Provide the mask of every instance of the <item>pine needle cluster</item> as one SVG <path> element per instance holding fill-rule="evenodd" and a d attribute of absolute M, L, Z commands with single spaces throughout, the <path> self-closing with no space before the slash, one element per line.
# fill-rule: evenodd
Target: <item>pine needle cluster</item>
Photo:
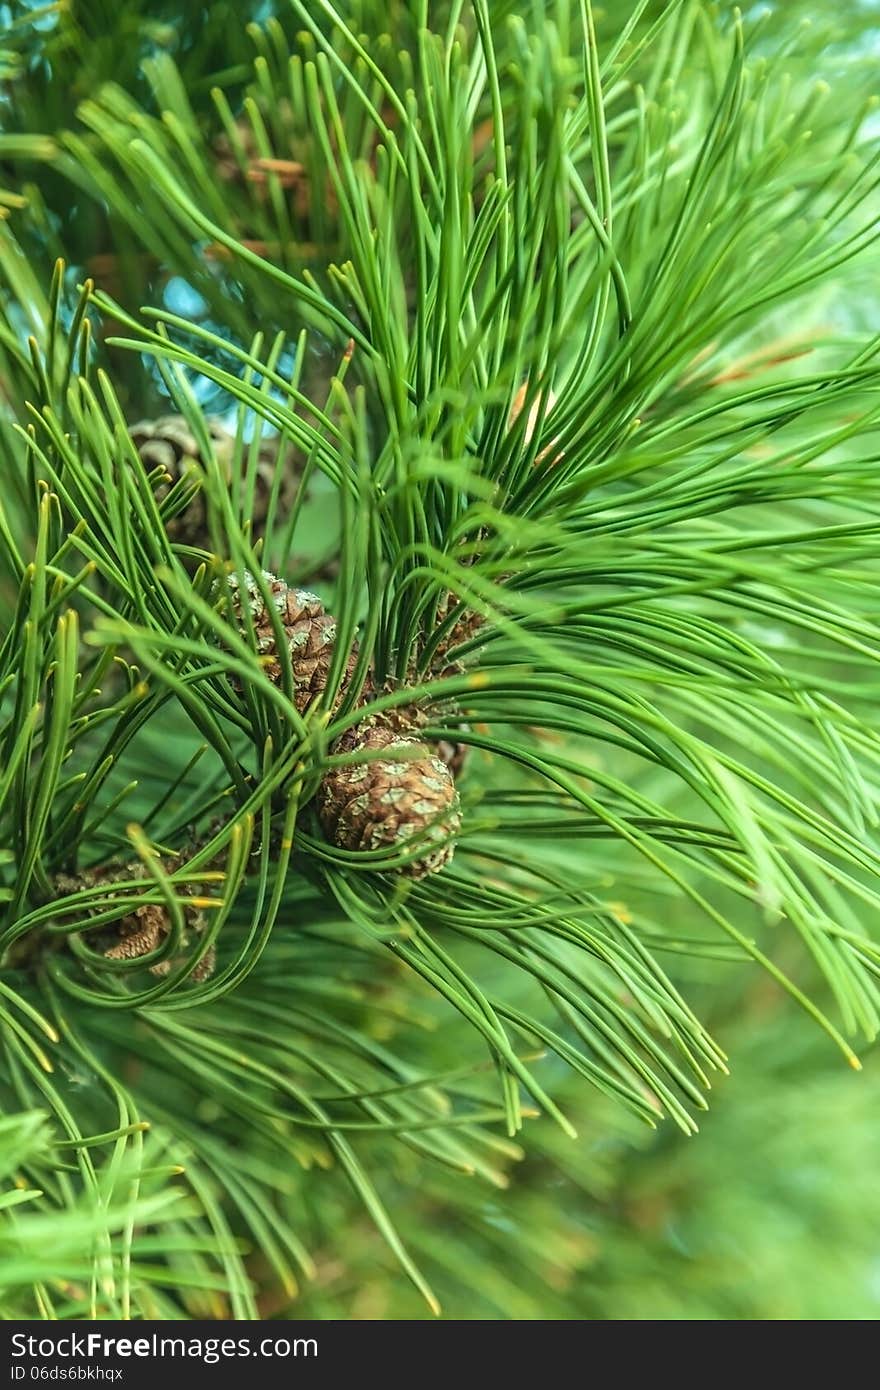
<path fill-rule="evenodd" d="M 877 726 L 880 342 L 846 310 L 876 249 L 878 165 L 868 62 L 841 30 L 792 31 L 783 14 L 752 21 L 702 0 L 616 5 L 595 16 L 588 0 L 454 0 L 438 5 L 290 0 L 252 18 L 223 3 L 185 7 L 182 26 L 131 0 L 107 16 L 90 6 L 16 7 L 0 55 L 4 127 L 0 142 L 0 907 L 2 1077 L 0 1295 L 10 1316 L 254 1316 L 285 1310 L 316 1271 L 314 1250 L 346 1243 L 342 1178 L 431 1309 L 437 1299 L 384 1194 L 383 1167 L 442 1175 L 464 1217 L 475 1191 L 501 1194 L 534 1129 L 555 1125 L 577 1153 L 575 1117 L 622 1107 L 636 1123 L 693 1132 L 727 1056 L 687 992 L 683 957 L 709 972 L 759 966 L 856 1066 L 879 1021 Z"/>

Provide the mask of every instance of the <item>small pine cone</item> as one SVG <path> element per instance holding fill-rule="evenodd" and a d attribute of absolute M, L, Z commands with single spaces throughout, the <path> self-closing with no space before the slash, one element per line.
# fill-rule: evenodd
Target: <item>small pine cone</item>
<path fill-rule="evenodd" d="M 184 478 L 194 486 L 201 484 L 204 468 L 200 447 L 185 418 L 179 415 L 167 415 L 151 420 L 142 420 L 129 427 L 130 436 L 147 470 L 162 467 L 171 479 L 157 488 L 157 501 L 161 503 L 174 485 Z M 277 440 L 262 440 L 255 471 L 251 524 L 252 538 L 258 539 L 264 532 L 276 471 L 281 467 L 282 477 L 278 499 L 278 513 L 282 516 L 289 512 L 299 482 L 300 470 L 295 466 L 289 449 L 279 449 Z M 211 548 L 205 496 L 200 486 L 182 510 L 170 519 L 167 526 L 169 536 L 180 543 L 202 549 Z M 234 437 L 216 417 L 207 417 L 205 422 L 219 466 L 226 482 L 231 488 Z M 243 452 L 242 469 L 247 469 L 247 453 Z"/>
<path fill-rule="evenodd" d="M 466 663 L 459 658 L 451 658 L 450 654 L 477 635 L 484 624 L 484 616 L 465 607 L 461 611 L 458 618 L 435 650 L 431 662 L 431 674 L 435 679 L 459 675 L 464 672 Z M 462 601 L 450 591 L 445 596 L 438 609 L 437 618 L 438 626 Z"/>
<path fill-rule="evenodd" d="M 117 922 L 102 925 L 95 933 L 106 958 L 112 960 L 132 960 L 145 956 L 160 947 L 171 930 L 171 921 L 165 904 L 144 904 L 121 916 Z M 148 868 L 141 860 L 125 864 L 111 864 L 85 872 L 80 876 L 58 875 L 55 880 L 56 891 L 62 896 L 104 882 L 144 880 L 148 875 Z M 182 906 L 184 921 L 183 947 L 191 946 L 193 936 L 201 936 L 206 926 L 205 914 L 195 904 L 184 902 Z M 192 981 L 200 982 L 210 977 L 215 967 L 215 952 L 212 946 L 189 976 Z M 160 960 L 149 967 L 152 973 L 163 976 L 182 963 L 184 957 Z M 193 889 L 188 885 L 183 887 L 183 896 L 192 896 Z"/>
<path fill-rule="evenodd" d="M 421 732 L 431 721 L 432 709 L 429 705 L 415 703 L 404 706 L 396 706 L 369 714 L 360 727 L 361 734 L 367 724 L 374 728 L 380 728 L 404 739 L 420 738 Z M 458 778 L 466 763 L 470 750 L 468 745 L 449 738 L 440 738 L 432 750 L 446 764 L 454 779 Z M 392 687 L 387 685 L 383 691 L 375 690 L 369 683 L 362 699 L 372 694 L 390 693 Z"/>
<path fill-rule="evenodd" d="M 265 570 L 263 578 L 272 596 L 286 634 L 293 675 L 295 704 L 301 715 L 326 688 L 337 634 L 336 620 L 326 612 L 320 599 L 309 591 L 293 588 Z M 275 632 L 258 586 L 250 574 L 245 574 L 246 595 L 257 639 L 257 651 L 266 658 L 265 670 L 272 683 L 280 683 L 281 665 L 278 659 Z M 242 598 L 237 575 L 229 575 L 228 583 L 233 591 L 233 610 L 243 633 L 247 630 L 243 621 Z M 356 646 L 350 654 L 339 692 L 341 697 L 351 677 L 357 656 Z"/>
<path fill-rule="evenodd" d="M 161 504 L 173 486 L 184 479 L 195 486 L 202 481 L 203 461 L 199 445 L 185 418 L 179 415 L 165 415 L 152 420 L 142 420 L 130 426 L 129 433 L 147 471 L 162 467 L 170 481 L 161 481 L 156 491 L 157 501 Z M 209 542 L 205 498 L 200 487 L 181 512 L 170 519 L 167 526 L 169 536 L 183 543 L 205 548 Z M 208 418 L 206 424 L 218 462 L 225 476 L 229 477 L 233 442 L 232 437 L 215 418 Z"/>
<path fill-rule="evenodd" d="M 421 738 L 422 732 L 438 712 L 437 707 L 424 702 L 391 707 L 387 709 L 367 713 L 358 730 L 358 737 L 362 740 L 364 730 L 368 724 L 372 728 L 379 728 L 403 739 Z M 469 746 L 451 738 L 439 738 L 432 750 L 442 759 L 456 780 L 464 768 L 470 751 Z M 369 675 L 360 702 L 365 703 L 374 696 L 392 693 L 394 686 L 389 683 L 380 689 L 372 681 Z M 440 713 L 456 713 L 447 708 Z M 337 747 L 335 751 L 349 751 Z"/>
<path fill-rule="evenodd" d="M 459 800 L 448 765 L 416 737 L 408 737 L 374 724 L 350 731 L 337 743 L 335 752 L 387 750 L 389 756 L 333 769 L 324 777 L 317 795 L 318 812 L 326 837 L 341 848 L 358 851 L 392 848 L 405 849 L 408 841 L 418 836 L 422 841 L 419 855 L 400 871 L 416 879 L 441 870 L 451 860 L 454 848 L 453 839 L 460 827 Z"/>

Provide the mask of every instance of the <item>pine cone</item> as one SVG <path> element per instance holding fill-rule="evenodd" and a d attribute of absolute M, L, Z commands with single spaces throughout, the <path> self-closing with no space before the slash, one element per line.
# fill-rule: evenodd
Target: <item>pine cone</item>
<path fill-rule="evenodd" d="M 461 674 L 467 669 L 464 660 L 450 656 L 452 652 L 478 633 L 484 622 L 482 615 L 465 608 L 433 655 L 430 674 L 436 678 L 450 677 Z M 443 739 L 438 742 L 437 752 L 446 764 L 454 778 L 458 778 L 466 765 L 470 752 L 469 746 L 452 739 Z M 437 620 L 438 625 L 461 601 L 450 591 L 446 595 L 438 610 Z"/>
<path fill-rule="evenodd" d="M 453 837 L 460 828 L 459 803 L 454 781 L 447 765 L 417 738 L 404 736 L 375 723 L 349 731 L 336 745 L 335 752 L 387 750 L 389 756 L 333 769 L 322 780 L 317 799 L 318 813 L 327 838 L 343 849 L 366 851 L 389 847 L 405 849 L 410 839 L 421 838 L 418 856 L 400 871 L 416 879 L 441 870 L 453 858 Z"/>
<path fill-rule="evenodd" d="M 370 727 L 378 727 L 402 738 L 418 738 L 423 730 L 437 713 L 437 707 L 422 703 L 416 703 L 405 706 L 396 706 L 368 715 Z M 456 780 L 466 764 L 470 750 L 469 746 L 451 738 L 440 738 L 433 749 L 446 765 Z M 362 697 L 363 702 L 375 695 L 391 693 L 394 687 L 390 684 L 380 691 L 368 678 Z M 460 670 L 464 667 L 458 664 L 447 670 Z"/>
<path fill-rule="evenodd" d="M 277 608 L 286 636 L 292 666 L 295 704 L 301 715 L 326 688 L 337 634 L 336 620 L 326 612 L 320 599 L 311 592 L 290 587 L 271 573 L 264 571 L 263 577 Z M 281 664 L 278 659 L 275 633 L 260 591 L 251 574 L 245 574 L 246 595 L 257 639 L 257 651 L 266 658 L 265 673 L 274 684 L 280 682 Z M 242 598 L 237 576 L 233 574 L 227 579 L 233 591 L 233 608 L 243 633 L 247 630 L 243 621 Z M 339 698 L 344 693 L 353 672 L 357 654 L 356 644 L 351 651 L 339 690 Z"/>
<path fill-rule="evenodd" d="M 435 651 L 431 663 L 431 673 L 436 679 L 461 674 L 465 669 L 465 664 L 461 659 L 450 659 L 450 653 L 476 636 L 485 623 L 482 615 L 465 607 Z M 438 609 L 437 621 L 438 627 L 455 608 L 462 602 L 451 590 L 445 596 Z"/>
<path fill-rule="evenodd" d="M 131 438 L 146 468 L 163 467 L 171 481 L 160 484 L 155 493 L 160 505 L 173 485 L 185 478 L 194 485 L 202 483 L 204 464 L 198 443 L 184 417 L 179 415 L 165 415 L 152 420 L 141 420 L 130 427 Z M 299 482 L 300 471 L 294 464 L 291 450 L 285 447 L 279 455 L 277 440 L 262 440 L 255 470 L 252 523 L 252 539 L 259 538 L 264 533 L 276 470 L 281 467 L 282 477 L 278 500 L 278 512 L 282 517 L 290 511 Z M 200 549 L 210 549 L 210 542 L 205 494 L 200 487 L 181 511 L 168 520 L 167 531 L 172 539 Z M 234 452 L 234 437 L 216 417 L 207 417 L 205 422 L 220 469 L 228 486 L 232 486 L 232 463 Z M 243 451 L 242 472 L 247 468 L 247 451 Z"/>
<path fill-rule="evenodd" d="M 435 651 L 431 664 L 431 674 L 438 678 L 463 673 L 466 665 L 459 659 L 449 659 L 449 654 L 475 637 L 486 620 L 480 614 L 463 606 L 455 622 Z M 508 425 L 511 429 L 523 412 L 529 383 L 522 383 L 513 400 L 509 414 Z M 447 591 L 438 606 L 437 625 L 441 624 L 462 601 L 453 591 Z M 537 426 L 540 401 L 536 400 L 531 406 L 524 430 L 524 444 L 530 444 Z M 554 439 L 537 455 L 536 464 L 549 460 L 555 465 L 565 457 L 562 451 L 555 452 L 559 439 Z M 558 400 L 555 393 L 550 391 L 546 401 L 547 411 L 552 410 Z M 475 547 L 474 553 L 465 559 L 463 564 L 474 564 L 478 558 L 478 551 Z M 476 537 L 477 541 L 483 541 L 488 533 L 483 529 Z M 466 754 L 464 750 L 453 755 L 463 760 Z M 454 745 L 456 750 L 462 749 L 462 745 Z"/>
<path fill-rule="evenodd" d="M 117 922 L 102 925 L 96 932 L 105 957 L 112 960 L 132 960 L 149 954 L 160 946 L 171 930 L 171 921 L 165 904 L 144 904 L 121 916 Z M 66 895 L 103 882 L 144 880 L 148 875 L 148 868 L 141 860 L 124 864 L 112 863 L 76 876 L 57 875 L 54 886 L 59 895 Z M 182 946 L 187 947 L 192 944 L 192 937 L 201 935 L 205 931 L 206 922 L 203 912 L 193 904 L 184 902 L 182 906 L 185 928 Z M 200 982 L 210 977 L 215 967 L 215 952 L 212 946 L 190 975 L 190 981 Z M 150 966 L 151 974 L 165 975 L 184 962 L 184 956 L 159 961 Z M 194 891 L 191 885 L 182 885 L 184 896 L 192 896 Z M 175 868 L 175 864 L 165 864 L 166 869 Z"/>

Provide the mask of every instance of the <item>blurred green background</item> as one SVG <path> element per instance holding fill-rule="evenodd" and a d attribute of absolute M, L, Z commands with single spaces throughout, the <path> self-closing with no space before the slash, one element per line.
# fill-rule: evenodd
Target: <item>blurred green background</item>
<path fill-rule="evenodd" d="M 876 1051 L 865 1054 L 863 1071 L 852 1071 L 816 1029 L 754 966 L 732 966 L 720 991 L 713 960 L 710 986 L 693 982 L 687 992 L 729 1054 L 731 1075 L 717 1084 L 697 1135 L 689 1140 L 668 1123 L 652 1133 L 559 1070 L 554 1092 L 578 1128 L 578 1140 L 570 1140 L 546 1117 L 532 1121 L 523 1133 L 523 1157 L 510 1163 L 508 1188 L 487 1195 L 485 1183 L 446 1176 L 395 1149 L 372 1163 L 380 1191 L 441 1301 L 444 1316 L 455 1319 L 738 1320 L 871 1320 L 880 1315 L 880 1067 Z M 424 1306 L 355 1202 L 317 1177 L 304 1190 L 321 1229 L 345 1230 L 345 1239 L 317 1251 L 315 1281 L 305 1285 L 288 1315 L 370 1319 L 423 1318 Z"/>

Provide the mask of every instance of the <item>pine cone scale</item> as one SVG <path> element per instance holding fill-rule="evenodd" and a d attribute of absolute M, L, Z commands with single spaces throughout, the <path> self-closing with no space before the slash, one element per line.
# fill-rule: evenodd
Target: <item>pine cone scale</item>
<path fill-rule="evenodd" d="M 161 506 L 173 487 L 184 480 L 191 481 L 194 491 L 167 523 L 168 534 L 175 541 L 201 549 L 209 549 L 208 516 L 202 484 L 205 468 L 202 450 L 186 419 L 179 415 L 167 415 L 140 421 L 129 426 L 129 435 L 148 472 L 161 467 L 169 477 L 156 487 L 156 497 Z M 255 539 L 264 533 L 277 472 L 281 470 L 278 500 L 281 516 L 290 510 L 299 481 L 299 473 L 289 448 L 278 449 L 278 439 L 266 439 L 261 442 L 255 468 L 251 522 L 252 535 Z M 218 417 L 207 416 L 204 421 L 214 455 L 227 487 L 232 487 L 235 439 Z M 243 478 L 249 451 L 245 449 L 241 467 Z"/>
<path fill-rule="evenodd" d="M 337 621 L 326 612 L 320 598 L 310 591 L 291 588 L 267 570 L 262 576 L 281 621 L 293 676 L 294 702 L 299 713 L 303 714 L 327 687 L 337 636 Z M 279 659 L 276 632 L 259 586 L 253 576 L 245 573 L 243 590 L 236 575 L 230 575 L 228 581 L 232 594 L 232 607 L 240 632 L 248 631 L 242 605 L 247 604 L 256 639 L 256 650 L 265 659 L 264 668 L 270 680 L 277 684 L 281 679 L 282 665 Z M 358 651 L 355 645 L 349 657 L 338 694 L 341 699 L 353 672 Z"/>
<path fill-rule="evenodd" d="M 325 775 L 318 793 L 318 811 L 326 836 L 339 847 L 355 851 L 406 848 L 409 841 L 419 837 L 425 841 L 421 852 L 400 870 L 415 879 L 443 868 L 453 856 L 453 838 L 460 827 L 459 803 L 453 777 L 445 763 L 417 738 L 404 736 L 379 724 L 365 724 L 347 735 L 344 751 L 380 752 L 387 749 L 390 756 L 334 768 Z"/>

